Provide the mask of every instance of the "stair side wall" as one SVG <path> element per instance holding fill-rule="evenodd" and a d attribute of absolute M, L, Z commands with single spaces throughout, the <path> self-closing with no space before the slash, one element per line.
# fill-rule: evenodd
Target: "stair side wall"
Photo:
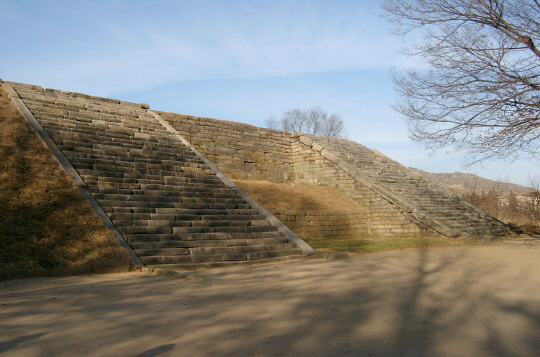
<path fill-rule="evenodd" d="M 295 140 L 292 144 L 294 175 L 294 183 L 302 185 L 325 185 L 339 189 L 368 209 L 365 234 L 372 234 L 382 236 L 406 235 L 411 236 L 439 236 L 439 234 L 430 229 L 414 218 L 410 212 L 405 212 L 397 206 L 382 197 L 377 193 L 351 176 L 334 163 L 322 156 L 321 152 L 313 149 Z"/>
<path fill-rule="evenodd" d="M 368 230 L 367 228 L 368 214 L 367 210 L 347 211 L 331 211 L 309 210 L 275 210 L 268 210 L 295 233 L 302 238 L 319 237 L 334 237 L 357 236 L 365 235 Z"/>

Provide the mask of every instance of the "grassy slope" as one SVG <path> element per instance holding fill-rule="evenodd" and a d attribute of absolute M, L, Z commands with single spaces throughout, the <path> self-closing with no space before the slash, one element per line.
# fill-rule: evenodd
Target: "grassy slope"
<path fill-rule="evenodd" d="M 92 266 L 130 262 L 129 255 L 118 245 L 114 236 L 102 223 L 72 183 L 71 178 L 60 168 L 50 152 L 43 146 L 24 119 L 8 99 L 5 91 L 0 86 L 0 272 L 16 269 Z"/>

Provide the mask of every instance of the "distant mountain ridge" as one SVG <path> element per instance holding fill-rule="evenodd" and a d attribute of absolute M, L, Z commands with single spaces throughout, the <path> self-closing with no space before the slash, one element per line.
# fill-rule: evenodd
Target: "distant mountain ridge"
<path fill-rule="evenodd" d="M 525 193 L 531 191 L 531 188 L 512 183 L 490 180 L 474 174 L 457 172 L 451 173 L 432 173 L 414 168 L 408 168 L 411 170 L 427 178 L 433 182 L 459 195 L 476 190 L 480 191 L 488 192 L 492 190 L 496 190 L 500 192 L 509 194 L 511 192 L 516 194 Z"/>

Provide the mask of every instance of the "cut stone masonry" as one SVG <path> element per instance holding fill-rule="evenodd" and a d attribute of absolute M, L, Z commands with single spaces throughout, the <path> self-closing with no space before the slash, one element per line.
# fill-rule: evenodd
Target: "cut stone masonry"
<path fill-rule="evenodd" d="M 369 217 L 366 210 L 348 211 L 303 210 L 283 210 L 271 209 L 270 212 L 293 231 L 303 238 L 314 237 L 320 238 L 343 237 L 356 237 L 365 235 L 367 231 L 367 224 Z"/>
<path fill-rule="evenodd" d="M 449 237 L 465 237 L 478 240 L 492 240 L 510 236 L 514 234 L 507 225 L 473 206 L 457 196 L 382 154 L 350 140 L 311 135 L 298 135 L 298 139 L 302 146 L 312 149 L 325 159 L 328 167 L 334 165 L 354 179 L 353 190 L 349 181 L 340 181 L 333 184 L 341 188 L 366 206 L 377 204 L 370 211 L 378 213 L 379 218 L 388 218 L 400 214 L 402 219 L 395 217 L 392 224 L 385 226 L 381 219 L 376 225 L 385 234 L 388 228 L 391 233 L 409 234 L 420 228 L 423 234 L 438 234 Z M 332 180 L 336 175 L 332 176 L 327 173 L 323 176 L 312 170 L 304 179 Z M 373 194 L 378 195 L 378 199 L 374 198 Z"/>
<path fill-rule="evenodd" d="M 143 109 L 137 104 L 15 83 L 7 82 L 12 98 L 27 115 L 35 118 L 43 130 L 44 137 L 50 137 L 68 161 L 66 165 L 76 170 L 76 174 L 71 173 L 79 187 L 88 191 L 101 209 L 113 223 L 120 240 L 124 239 L 140 265 L 165 267 L 175 270 L 179 270 L 300 258 L 313 253 L 312 249 L 274 217 L 260 207 L 227 179 L 171 128 L 154 113 Z"/>
<path fill-rule="evenodd" d="M 499 239 L 513 235 L 508 226 L 396 162 L 353 141 L 259 128 L 245 124 L 172 113 L 150 111 L 139 104 L 10 82 L 4 82 L 13 100 L 38 132 L 80 189 L 126 249 L 130 251 L 136 264 L 180 270 L 300 258 L 314 251 L 294 233 L 307 237 L 363 234 L 385 236 L 394 235 L 464 237 L 477 240 Z M 324 185 L 338 188 L 362 205 L 362 211 L 348 213 L 272 211 L 277 218 L 261 207 L 228 179 L 261 180 L 299 185 Z M 295 233 L 277 219 L 282 219 Z"/>
<path fill-rule="evenodd" d="M 515 235 L 507 225 L 464 201 L 460 198 L 380 153 L 371 150 L 353 141 L 312 135 L 296 134 L 256 127 L 246 124 L 173 113 L 159 112 L 161 116 L 185 136 L 198 143 L 197 148 L 226 174 L 233 179 L 265 180 L 300 185 L 324 185 L 338 188 L 367 208 L 367 216 L 360 229 L 366 229 L 360 233 L 387 236 L 395 235 L 463 237 L 475 240 L 493 240 Z M 306 231 L 289 219 L 288 222 L 295 232 L 302 236 L 311 236 L 311 232 Z M 242 155 L 234 155 L 238 150 Z"/>

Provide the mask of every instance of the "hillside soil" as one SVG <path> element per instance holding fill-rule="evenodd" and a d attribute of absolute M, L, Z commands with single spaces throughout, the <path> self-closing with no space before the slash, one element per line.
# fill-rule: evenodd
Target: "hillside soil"
<path fill-rule="evenodd" d="M 295 185 L 281 184 L 265 181 L 234 180 L 234 183 L 241 189 L 247 193 L 257 202 L 266 209 L 287 210 L 315 210 L 338 211 L 346 211 L 361 210 L 365 208 L 357 202 L 336 188 L 323 186 Z"/>
<path fill-rule="evenodd" d="M 16 108 L 7 97 L 7 93 L 0 86 L 0 274 L 14 270 L 47 269 L 58 267 L 67 267 L 98 266 L 130 263 L 130 257 L 118 244 L 115 237 L 103 224 L 73 184 L 71 179 L 59 166 L 48 149 L 46 149 Z"/>

